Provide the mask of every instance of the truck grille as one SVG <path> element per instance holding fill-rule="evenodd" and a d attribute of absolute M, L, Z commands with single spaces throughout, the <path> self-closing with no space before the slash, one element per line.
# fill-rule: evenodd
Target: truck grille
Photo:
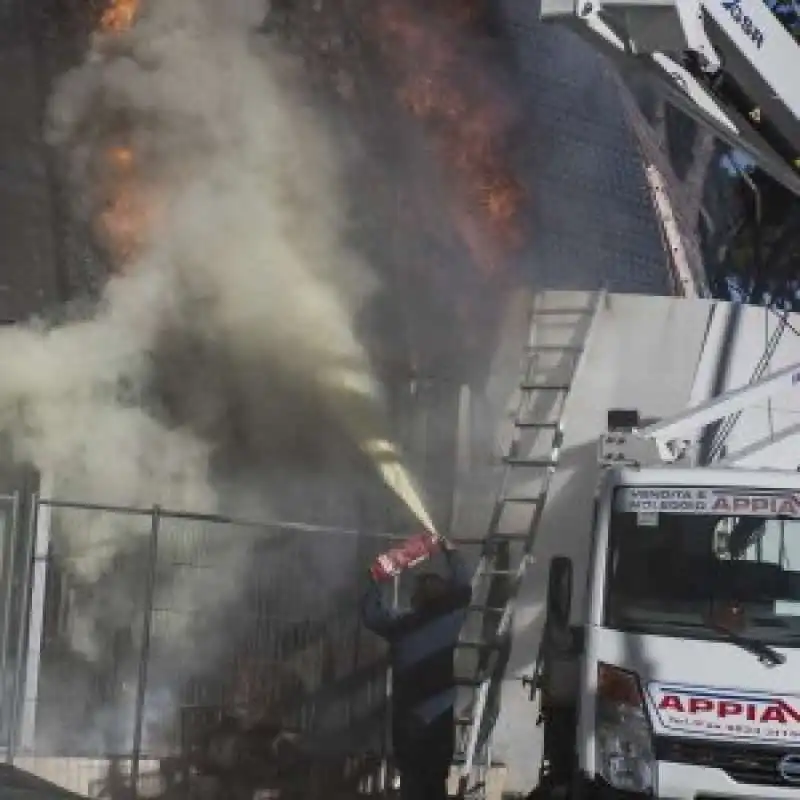
<path fill-rule="evenodd" d="M 795 786 L 799 784 L 785 781 L 778 770 L 778 763 L 787 755 L 800 756 L 800 749 L 764 747 L 750 744 L 723 742 L 714 742 L 666 737 L 656 737 L 656 757 L 660 761 L 709 767 L 722 770 L 734 781 L 747 784 L 781 786 Z"/>

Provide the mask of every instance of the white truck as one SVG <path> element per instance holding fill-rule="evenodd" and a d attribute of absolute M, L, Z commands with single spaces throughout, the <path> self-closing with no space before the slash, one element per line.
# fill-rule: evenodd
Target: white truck
<path fill-rule="evenodd" d="M 780 390 L 796 392 L 800 382 L 800 364 L 690 409 L 676 418 L 641 427 L 634 411 L 609 411 L 609 426 L 600 443 L 601 476 L 596 496 L 586 602 L 578 625 L 571 625 L 572 567 L 569 559 L 558 556 L 551 561 L 546 623 L 533 688 L 538 690 L 545 739 L 540 792 L 577 798 L 650 797 L 682 799 L 800 797 L 800 472 L 743 469 L 725 461 L 706 467 L 694 465 L 698 430 Z"/>

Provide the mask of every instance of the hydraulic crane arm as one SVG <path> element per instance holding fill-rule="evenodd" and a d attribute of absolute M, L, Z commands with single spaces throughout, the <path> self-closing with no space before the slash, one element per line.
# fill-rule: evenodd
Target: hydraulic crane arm
<path fill-rule="evenodd" d="M 696 433 L 701 428 L 726 417 L 760 401 L 768 399 L 783 391 L 800 388 L 800 364 L 795 364 L 767 376 L 761 380 L 726 392 L 706 402 L 688 409 L 680 414 L 647 427 L 640 432 L 642 436 L 665 442 Z"/>
<path fill-rule="evenodd" d="M 600 445 L 600 462 L 607 465 L 626 463 L 668 463 L 677 461 L 684 456 L 700 429 L 756 403 L 788 390 L 800 391 L 800 364 L 794 364 L 745 386 L 730 390 L 708 401 L 690 408 L 679 414 L 637 430 L 620 430 L 610 431 L 602 437 Z"/>
<path fill-rule="evenodd" d="M 700 123 L 712 128 L 717 135 L 733 147 L 746 152 L 762 169 L 795 193 L 800 194 L 800 70 L 800 44 L 762 0 L 541 0 L 541 18 L 565 24 L 613 59 L 623 73 L 640 72 L 653 76 L 674 104 Z"/>

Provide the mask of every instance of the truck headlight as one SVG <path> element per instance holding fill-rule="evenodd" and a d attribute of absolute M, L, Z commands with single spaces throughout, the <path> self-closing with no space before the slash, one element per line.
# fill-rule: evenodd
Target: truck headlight
<path fill-rule="evenodd" d="M 649 794 L 655 789 L 655 761 L 650 724 L 644 710 L 643 698 L 637 675 L 601 662 L 598 666 L 596 717 L 596 772 L 615 789 Z"/>

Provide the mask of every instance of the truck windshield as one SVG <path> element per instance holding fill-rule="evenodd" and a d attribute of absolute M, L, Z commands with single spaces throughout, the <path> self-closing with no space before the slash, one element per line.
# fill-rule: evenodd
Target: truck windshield
<path fill-rule="evenodd" d="M 719 508 L 722 503 L 689 501 L 631 503 L 629 490 L 617 490 L 610 525 L 605 624 L 614 629 L 663 634 L 671 627 L 676 635 L 710 639 L 722 637 L 725 627 L 768 644 L 800 644 L 800 519 L 753 513 L 754 509 L 768 506 L 763 495 L 741 515 L 708 513 Z M 781 503 L 771 502 L 770 509 L 780 511 Z M 672 511 L 677 502 L 684 503 L 681 511 Z M 638 487 L 636 497 L 644 496 Z M 738 507 L 730 502 L 724 508 Z"/>

